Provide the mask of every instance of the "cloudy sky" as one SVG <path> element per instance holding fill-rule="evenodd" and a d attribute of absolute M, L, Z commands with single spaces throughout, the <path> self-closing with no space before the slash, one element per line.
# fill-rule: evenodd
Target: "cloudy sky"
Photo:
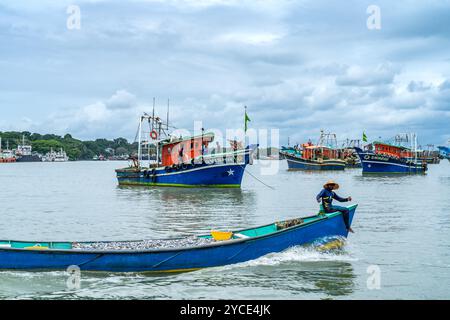
<path fill-rule="evenodd" d="M 26 1 L 2 0 L 0 7 L 0 131 L 21 130 L 44 133 L 70 134 L 82 139 L 124 137 L 131 140 L 135 137 L 137 117 L 144 110 L 150 111 L 155 96 L 159 113 L 165 114 L 167 98 L 171 99 L 171 119 L 174 126 L 192 129 L 194 120 L 203 120 L 205 128 L 237 128 L 243 126 L 243 106 L 247 104 L 252 128 L 280 128 L 282 145 L 290 135 L 292 143 L 311 138 L 316 139 L 321 129 L 338 133 L 338 139 L 361 138 L 363 130 L 371 140 L 380 137 L 388 138 L 399 132 L 418 132 L 421 143 L 444 144 L 450 137 L 450 0 L 415 1 L 355 0 L 340 1 L 302 0 L 239 0 L 70 0 L 32 0 Z M 80 29 L 67 28 L 68 5 L 79 5 L 81 16 Z M 377 4 L 381 14 L 381 29 L 369 29 L 367 7 Z"/>

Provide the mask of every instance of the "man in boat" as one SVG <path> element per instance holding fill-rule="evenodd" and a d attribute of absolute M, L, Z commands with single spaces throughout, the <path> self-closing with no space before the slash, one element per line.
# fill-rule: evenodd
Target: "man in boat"
<path fill-rule="evenodd" d="M 329 213 L 338 211 L 342 213 L 342 214 L 347 231 L 352 233 L 354 232 L 350 226 L 349 219 L 349 210 L 345 207 L 340 206 L 336 206 L 332 204 L 333 199 L 334 199 L 340 202 L 345 202 L 352 201 L 352 197 L 343 198 L 339 197 L 333 190 L 339 189 L 339 185 L 332 180 L 328 180 L 324 185 L 322 191 L 318 194 L 316 198 L 319 203 L 322 201 L 323 208 L 326 213 Z"/>

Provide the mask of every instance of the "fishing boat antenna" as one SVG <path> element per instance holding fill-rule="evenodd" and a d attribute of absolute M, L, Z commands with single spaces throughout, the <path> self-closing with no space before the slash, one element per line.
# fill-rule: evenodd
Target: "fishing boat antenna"
<path fill-rule="evenodd" d="M 155 110 L 155 97 L 153 97 L 153 104 L 152 119 L 151 129 L 152 131 L 154 130 L 154 126 Z"/>
<path fill-rule="evenodd" d="M 144 119 L 145 115 L 145 113 L 143 117 L 142 115 L 140 118 L 138 130 L 138 158 L 137 160 L 138 166 L 140 169 L 141 164 L 142 154 L 142 123 Z"/>
<path fill-rule="evenodd" d="M 170 99 L 168 99 L 167 102 L 167 118 L 166 127 L 168 131 L 169 129 L 169 111 L 170 103 Z"/>

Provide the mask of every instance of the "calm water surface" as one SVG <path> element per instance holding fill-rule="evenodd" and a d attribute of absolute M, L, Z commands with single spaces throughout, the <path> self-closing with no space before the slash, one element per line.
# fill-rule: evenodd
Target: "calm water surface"
<path fill-rule="evenodd" d="M 0 164 L 1 206 L 0 239 L 62 240 L 121 240 L 169 237 L 207 232 L 213 228 L 233 229 L 268 223 L 276 220 L 308 215 L 318 212 L 315 197 L 324 182 L 331 177 L 341 184 L 338 194 L 351 197 L 359 204 L 354 221 L 355 234 L 351 235 L 343 249 L 326 254 L 315 249 L 299 247 L 241 264 L 172 275 L 123 274 L 82 272 L 81 290 L 72 291 L 66 288 L 66 272 L 34 272 L 0 271 L 0 298 L 67 298 L 72 299 L 121 298 L 136 299 L 350 299 L 442 299 L 450 297 L 450 163 L 444 160 L 438 165 L 431 165 L 427 175 L 405 176 L 363 176 L 359 169 L 324 173 L 288 172 L 286 162 L 264 162 L 281 165 L 277 175 L 261 175 L 261 164 L 249 167 L 249 172 L 276 189 L 268 188 L 246 173 L 241 190 L 186 189 L 170 188 L 122 188 L 117 186 L 113 169 L 127 164 L 118 162 L 92 162 Z M 374 264 L 381 270 L 379 290 L 370 290 L 367 285 L 369 268 Z"/>

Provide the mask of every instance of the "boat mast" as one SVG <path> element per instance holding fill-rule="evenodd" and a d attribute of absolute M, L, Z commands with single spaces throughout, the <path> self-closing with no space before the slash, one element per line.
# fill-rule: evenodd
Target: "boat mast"
<path fill-rule="evenodd" d="M 166 127 L 168 131 L 169 129 L 169 113 L 170 99 L 168 99 L 167 104 L 167 120 Z"/>
<path fill-rule="evenodd" d="M 415 161 L 415 167 L 417 164 L 417 136 L 415 132 L 414 135 L 414 145 Z"/>
<path fill-rule="evenodd" d="M 142 115 L 140 118 L 139 124 L 138 135 L 138 165 L 139 169 L 141 167 L 140 163 L 142 158 L 142 138 L 142 122 L 144 118 Z"/>

